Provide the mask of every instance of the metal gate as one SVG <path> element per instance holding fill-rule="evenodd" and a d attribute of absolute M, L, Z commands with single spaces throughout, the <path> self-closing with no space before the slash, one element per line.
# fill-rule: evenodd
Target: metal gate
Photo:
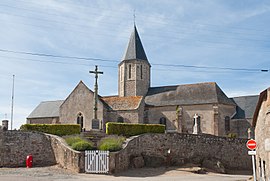
<path fill-rule="evenodd" d="M 109 151 L 106 151 L 95 150 L 91 151 L 85 151 L 85 169 L 86 173 L 108 173 L 109 171 Z"/>

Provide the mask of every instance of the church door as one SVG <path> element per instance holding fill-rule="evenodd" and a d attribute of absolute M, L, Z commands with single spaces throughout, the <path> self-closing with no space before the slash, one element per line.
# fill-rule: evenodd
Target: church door
<path fill-rule="evenodd" d="M 165 125 L 165 130 L 167 126 L 166 121 L 167 123 L 167 121 L 165 117 L 161 117 L 159 121 L 159 124 L 161 124 Z"/>
<path fill-rule="evenodd" d="M 81 129 L 82 132 L 83 126 L 83 117 L 82 113 L 79 113 L 77 116 L 77 124 L 79 124 Z"/>

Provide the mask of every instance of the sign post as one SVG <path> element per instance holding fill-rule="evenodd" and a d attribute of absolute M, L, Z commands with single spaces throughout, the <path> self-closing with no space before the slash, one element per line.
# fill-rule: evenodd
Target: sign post
<path fill-rule="evenodd" d="M 255 162 L 255 158 L 256 152 L 255 150 L 257 146 L 256 143 L 256 141 L 252 139 L 248 140 L 246 144 L 247 148 L 251 150 L 251 151 L 248 152 L 248 154 L 252 156 L 253 173 L 253 175 L 254 181 L 256 181 L 256 175 Z"/>

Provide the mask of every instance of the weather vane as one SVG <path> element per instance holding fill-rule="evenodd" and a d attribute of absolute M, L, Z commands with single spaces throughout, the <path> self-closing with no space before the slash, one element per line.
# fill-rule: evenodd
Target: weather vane
<path fill-rule="evenodd" d="M 134 8 L 133 18 L 134 22 L 134 26 L 136 23 L 136 10 Z"/>

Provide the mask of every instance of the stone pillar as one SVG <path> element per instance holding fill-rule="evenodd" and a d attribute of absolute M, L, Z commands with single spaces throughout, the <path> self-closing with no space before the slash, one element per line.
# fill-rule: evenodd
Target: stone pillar
<path fill-rule="evenodd" d="M 219 116 L 218 107 L 219 106 L 215 105 L 213 107 L 214 114 L 213 117 L 213 134 L 217 136 L 219 135 L 219 125 L 218 124 L 219 120 Z"/>
<path fill-rule="evenodd" d="M 194 117 L 194 123 L 193 130 L 193 134 L 200 134 L 201 133 L 200 122 L 200 116 L 197 115 L 199 114 L 195 114 Z"/>
<path fill-rule="evenodd" d="M 176 122 L 177 120 L 176 124 L 177 130 L 180 134 L 181 132 L 182 134 L 184 126 L 183 123 L 183 111 L 182 107 L 178 106 L 177 105 L 176 112 Z"/>
<path fill-rule="evenodd" d="M 2 129 L 4 130 L 8 130 L 8 120 L 2 120 Z"/>

